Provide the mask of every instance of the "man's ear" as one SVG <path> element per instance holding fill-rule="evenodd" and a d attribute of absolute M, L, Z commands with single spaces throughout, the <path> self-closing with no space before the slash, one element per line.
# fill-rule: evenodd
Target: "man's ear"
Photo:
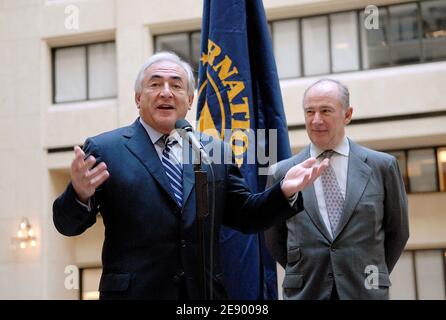
<path fill-rule="evenodd" d="M 351 121 L 353 110 L 354 109 L 350 106 L 345 113 L 344 120 L 344 124 L 347 125 L 351 122 Z"/>
<path fill-rule="evenodd" d="M 189 96 L 189 103 L 188 110 L 191 110 L 193 101 L 194 100 L 194 96 L 193 94 Z"/>
<path fill-rule="evenodd" d="M 138 109 L 140 109 L 140 101 L 141 95 L 140 93 L 136 93 L 135 91 L 135 102 L 137 106 Z"/>

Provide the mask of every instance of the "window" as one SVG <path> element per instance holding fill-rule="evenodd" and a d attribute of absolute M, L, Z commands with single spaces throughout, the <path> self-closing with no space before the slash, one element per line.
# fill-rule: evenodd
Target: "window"
<path fill-rule="evenodd" d="M 425 1 L 421 2 L 421 13 L 423 29 L 423 56 L 426 61 L 434 61 L 446 57 L 446 1 L 442 0 L 437 0 L 435 1 Z"/>
<path fill-rule="evenodd" d="M 114 43 L 109 43 L 105 44 L 97 44 L 88 46 L 89 59 L 88 75 L 89 95 L 90 99 L 96 99 L 116 96 L 117 89 L 116 86 L 116 64 L 115 47 Z"/>
<path fill-rule="evenodd" d="M 430 0 L 378 7 L 378 14 L 372 22 L 378 21 L 378 29 L 366 28 L 364 23 L 372 21 L 365 14 L 363 8 L 353 11 L 349 11 L 311 17 L 305 17 L 271 22 L 272 27 L 274 52 L 280 78 L 300 77 L 378 68 L 407 64 L 442 60 L 446 60 L 446 0 Z"/>
<path fill-rule="evenodd" d="M 332 69 L 333 72 L 338 72 L 355 70 L 359 69 L 358 38 L 357 15 L 353 12 L 348 12 L 344 13 L 334 14 L 330 15 L 331 41 Z"/>
<path fill-rule="evenodd" d="M 169 34 L 163 35 L 159 35 L 155 37 L 155 52 L 164 51 L 168 51 L 176 53 L 179 57 L 190 64 L 192 68 L 196 78 L 197 78 L 198 74 L 199 63 L 201 55 L 201 35 L 200 31 L 196 31 L 192 32 L 188 32 Z"/>
<path fill-rule="evenodd" d="M 81 100 L 87 100 L 87 94 L 86 57 L 86 47 L 73 47 L 75 48 L 56 49 L 55 54 L 54 68 L 55 74 L 55 93 L 54 102 L 58 103 L 63 102 Z"/>
<path fill-rule="evenodd" d="M 174 52 L 180 56 L 184 60 L 189 62 L 191 58 L 190 55 L 189 34 L 187 33 L 180 33 L 178 34 L 174 34 L 158 36 L 155 41 L 156 45 L 156 51 L 169 51 Z"/>
<path fill-rule="evenodd" d="M 364 12 L 360 12 L 360 22 L 362 34 L 361 39 L 363 67 L 364 69 L 368 69 L 382 67 L 390 65 L 390 52 L 388 34 L 388 14 L 386 8 L 379 8 L 379 24 L 378 29 L 368 29 L 364 27 L 365 17 Z"/>
<path fill-rule="evenodd" d="M 395 266 L 390 276 L 391 281 L 392 285 L 389 294 L 391 299 L 406 300 L 416 300 L 416 285 L 415 281 L 414 272 L 413 253 L 410 251 L 403 252 Z"/>
<path fill-rule="evenodd" d="M 117 92 L 116 79 L 116 62 L 115 43 L 112 42 L 94 44 L 53 49 L 53 70 L 54 74 L 53 83 L 54 88 L 53 93 L 53 103 L 59 103 L 70 102 L 115 97 Z"/>
<path fill-rule="evenodd" d="M 430 148 L 426 149 L 410 150 L 408 152 L 408 171 L 410 191 L 413 192 L 430 192 L 437 191 L 437 180 L 436 169 L 435 162 L 436 164 L 434 149 Z"/>
<path fill-rule="evenodd" d="M 444 260 L 444 255 L 442 250 L 417 250 L 415 253 L 416 276 L 418 289 L 418 299 L 424 300 L 439 299 L 444 300 L 445 298 Z"/>
<path fill-rule="evenodd" d="M 292 20 L 288 20 L 276 22 L 273 25 L 273 42 L 274 54 L 277 66 L 278 72 L 280 78 L 286 78 L 297 77 L 301 75 L 300 65 L 299 28 L 298 20 L 294 19 Z"/>
<path fill-rule="evenodd" d="M 419 62 L 420 60 L 420 53 L 421 49 L 419 35 L 418 21 L 417 17 L 418 13 L 417 3 L 410 4 L 390 6 L 389 11 L 390 22 L 389 35 L 391 57 L 391 61 L 395 64 L 401 64 Z"/>
<path fill-rule="evenodd" d="M 390 276 L 392 284 L 390 288 L 390 298 L 401 300 L 444 300 L 446 297 L 446 281 L 445 277 L 446 263 L 446 249 L 423 249 L 421 250 L 407 250 L 402 254 Z"/>
<path fill-rule="evenodd" d="M 328 24 L 327 16 L 321 16 L 323 17 L 308 18 L 302 19 L 303 54 L 304 70 L 305 75 L 317 75 L 330 73 L 330 68 Z"/>
<path fill-rule="evenodd" d="M 378 7 L 378 29 L 365 28 L 366 16 L 363 9 L 314 16 L 272 21 L 268 24 L 272 37 L 273 49 L 279 77 L 283 79 L 380 68 L 413 63 L 446 60 L 446 0 L 426 0 Z M 200 31 L 156 35 L 154 43 L 155 51 L 165 50 L 174 52 L 191 64 L 197 77 L 200 56 Z"/>
<path fill-rule="evenodd" d="M 446 146 L 441 146 L 437 147 L 418 149 L 387 151 L 386 152 L 396 157 L 405 185 L 407 193 L 426 192 L 446 192 Z"/>

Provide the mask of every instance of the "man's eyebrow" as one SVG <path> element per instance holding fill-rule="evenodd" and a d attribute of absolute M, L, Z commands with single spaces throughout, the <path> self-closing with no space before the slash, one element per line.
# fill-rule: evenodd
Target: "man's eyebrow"
<path fill-rule="evenodd" d="M 155 74 L 151 76 L 149 80 L 157 79 L 161 79 L 165 78 L 160 75 Z M 182 79 L 180 76 L 170 76 L 169 79 L 179 81 L 183 80 Z"/>

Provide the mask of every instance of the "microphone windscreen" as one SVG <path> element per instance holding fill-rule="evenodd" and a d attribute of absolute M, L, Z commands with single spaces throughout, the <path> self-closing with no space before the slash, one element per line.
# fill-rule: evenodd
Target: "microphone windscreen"
<path fill-rule="evenodd" d="M 187 130 L 187 131 L 192 130 L 192 126 L 191 125 L 187 120 L 183 119 L 180 119 L 175 122 L 175 127 L 176 129 L 180 129 Z"/>

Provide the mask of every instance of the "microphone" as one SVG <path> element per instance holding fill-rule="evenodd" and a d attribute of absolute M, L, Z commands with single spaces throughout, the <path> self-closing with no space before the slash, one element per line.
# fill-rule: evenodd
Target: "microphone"
<path fill-rule="evenodd" d="M 191 125 L 188 121 L 184 119 L 180 119 L 175 122 L 175 128 L 179 133 L 182 138 L 189 142 L 196 154 L 200 156 L 204 163 L 209 164 L 211 164 L 211 161 L 207 153 L 202 145 L 197 139 L 194 133 L 193 129 Z"/>

